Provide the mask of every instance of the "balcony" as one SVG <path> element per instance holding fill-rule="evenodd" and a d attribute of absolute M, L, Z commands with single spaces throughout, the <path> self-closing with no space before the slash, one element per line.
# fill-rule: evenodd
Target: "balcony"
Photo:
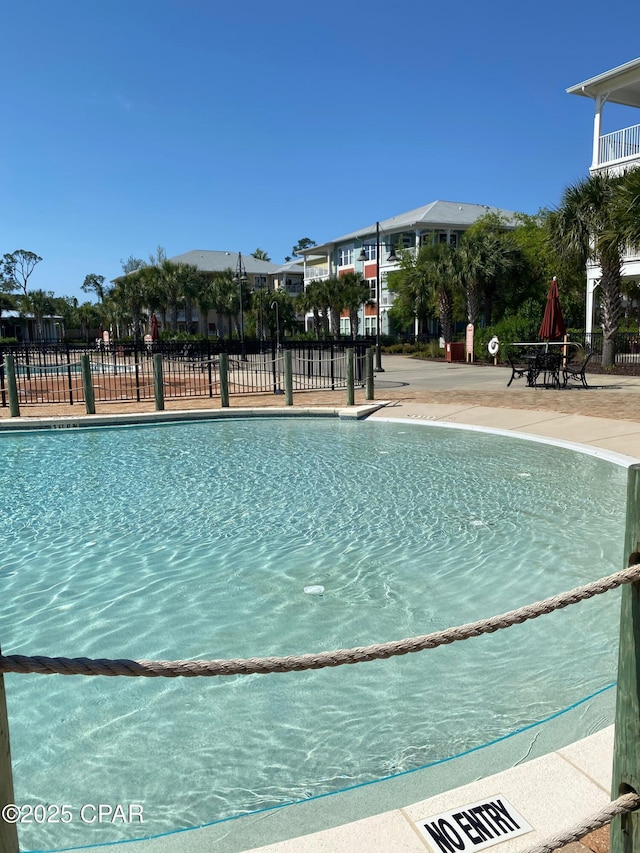
<path fill-rule="evenodd" d="M 308 266 L 306 270 L 306 280 L 308 281 L 318 279 L 327 278 L 329 275 L 329 269 L 328 265 L 316 265 L 312 266 Z"/>
<path fill-rule="evenodd" d="M 640 124 L 604 135 L 599 138 L 598 155 L 598 162 L 593 168 L 598 169 L 615 164 L 622 166 L 629 164 L 640 164 Z"/>

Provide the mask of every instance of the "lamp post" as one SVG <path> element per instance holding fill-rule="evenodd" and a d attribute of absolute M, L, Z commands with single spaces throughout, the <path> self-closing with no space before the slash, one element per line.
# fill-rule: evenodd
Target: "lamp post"
<path fill-rule="evenodd" d="M 384 372 L 381 362 L 380 325 L 380 305 L 381 293 L 380 270 L 380 230 L 379 221 L 376 221 L 376 354 L 374 372 Z"/>
<path fill-rule="evenodd" d="M 270 306 L 271 309 L 275 309 L 276 317 L 276 347 L 279 352 L 280 346 L 279 321 L 279 306 L 278 301 L 274 299 L 271 303 Z"/>
<path fill-rule="evenodd" d="M 234 282 L 237 282 L 239 286 L 240 310 L 240 329 L 241 351 L 241 361 L 247 361 L 244 338 L 244 326 L 243 303 L 243 297 L 242 286 L 243 282 L 247 282 L 246 270 L 243 263 L 241 253 L 238 253 L 238 260 L 236 268 L 236 273 L 234 277 Z"/>
<path fill-rule="evenodd" d="M 381 326 L 380 304 L 381 300 L 380 258 L 380 224 L 378 220 L 376 223 L 376 340 L 375 349 L 376 355 L 374 372 L 384 372 L 381 362 L 381 346 L 380 342 Z M 397 262 L 398 258 L 392 246 L 387 260 L 391 262 Z M 367 256 L 363 245 L 359 258 L 363 262 L 367 261 Z"/>

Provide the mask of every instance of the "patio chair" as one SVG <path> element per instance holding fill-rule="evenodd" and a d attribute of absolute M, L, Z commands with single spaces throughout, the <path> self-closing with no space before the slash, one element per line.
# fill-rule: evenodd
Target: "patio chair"
<path fill-rule="evenodd" d="M 580 362 L 574 361 L 569 362 L 562 368 L 563 378 L 563 387 L 566 387 L 569 379 L 579 382 L 586 388 L 589 387 L 586 380 L 585 371 L 587 365 L 593 354 L 593 352 L 589 350 Z"/>
<path fill-rule="evenodd" d="M 531 377 L 530 375 L 531 367 L 529 362 L 525 363 L 517 363 L 514 359 L 513 355 L 509 352 L 507 352 L 507 359 L 512 371 L 507 387 L 510 386 L 514 379 L 518 379 L 523 377 L 527 377 L 527 384 L 531 384 Z"/>

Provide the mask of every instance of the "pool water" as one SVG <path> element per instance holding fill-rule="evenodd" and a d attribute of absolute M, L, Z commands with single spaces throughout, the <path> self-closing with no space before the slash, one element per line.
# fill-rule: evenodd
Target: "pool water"
<path fill-rule="evenodd" d="M 345 648 L 422 634 L 507 611 L 616 571 L 622 566 L 626 470 L 608 462 L 569 450 L 510 438 L 413 424 L 354 423 L 323 419 L 254 419 L 0 436 L 5 473 L 0 486 L 0 638 L 4 654 L 163 659 L 254 657 Z M 493 635 L 401 658 L 312 672 L 206 679 L 113 679 L 9 674 L 6 678 L 16 802 L 142 804 L 144 825 L 89 825 L 78 823 L 21 827 L 22 848 L 60 847 L 152 835 L 346 788 L 458 754 L 554 713 L 616 679 L 619 593 L 614 592 Z M 305 587 L 324 586 L 323 595 L 305 593 Z"/>

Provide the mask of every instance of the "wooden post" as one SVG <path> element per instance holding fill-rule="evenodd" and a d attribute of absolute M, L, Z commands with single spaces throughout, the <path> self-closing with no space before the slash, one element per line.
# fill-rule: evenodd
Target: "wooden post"
<path fill-rule="evenodd" d="M 621 794 L 633 791 L 640 792 L 640 580 L 630 584 L 625 584 L 621 590 L 621 609 L 613 771 L 611 800 L 617 799 Z M 624 553 L 629 565 L 640 563 L 640 464 L 629 466 L 628 473 L 626 524 Z M 640 813 L 636 811 L 613 819 L 611 827 L 610 853 L 638 853 L 640 849 Z"/>
<path fill-rule="evenodd" d="M 165 409 L 164 400 L 163 362 L 162 354 L 158 353 L 153 355 L 153 372 L 154 386 L 155 408 L 157 411 L 161 411 Z"/>
<path fill-rule="evenodd" d="M 293 393 L 292 370 L 292 355 L 291 350 L 288 349 L 284 351 L 284 368 L 285 390 L 285 403 L 288 407 L 293 405 Z"/>
<path fill-rule="evenodd" d="M 229 393 L 228 370 L 228 353 L 221 353 L 219 358 L 220 380 L 221 407 L 229 407 Z"/>
<path fill-rule="evenodd" d="M 0 671 L 0 811 L 6 806 L 15 802 L 12 778 L 12 766 L 11 761 L 7 710 L 3 675 Z M 18 842 L 17 828 L 16 824 L 6 822 L 0 816 L 0 853 L 18 853 L 19 849 Z"/>
<path fill-rule="evenodd" d="M 347 405 L 351 406 L 354 405 L 355 400 L 354 393 L 354 352 L 352 347 L 346 348 L 346 371 L 347 393 Z"/>
<path fill-rule="evenodd" d="M 366 359 L 365 363 L 366 371 L 366 400 L 374 400 L 374 382 L 373 359 L 373 349 L 369 347 L 366 351 Z"/>
<path fill-rule="evenodd" d="M 15 361 L 13 355 L 7 354 L 5 357 L 5 372 L 8 388 L 8 394 L 10 417 L 19 417 L 20 415 L 15 368 Z"/>
<path fill-rule="evenodd" d="M 89 414 L 95 414 L 95 404 L 93 387 L 92 382 L 91 369 L 89 359 L 89 355 L 85 353 L 81 357 L 81 366 L 83 389 L 86 413 Z"/>

